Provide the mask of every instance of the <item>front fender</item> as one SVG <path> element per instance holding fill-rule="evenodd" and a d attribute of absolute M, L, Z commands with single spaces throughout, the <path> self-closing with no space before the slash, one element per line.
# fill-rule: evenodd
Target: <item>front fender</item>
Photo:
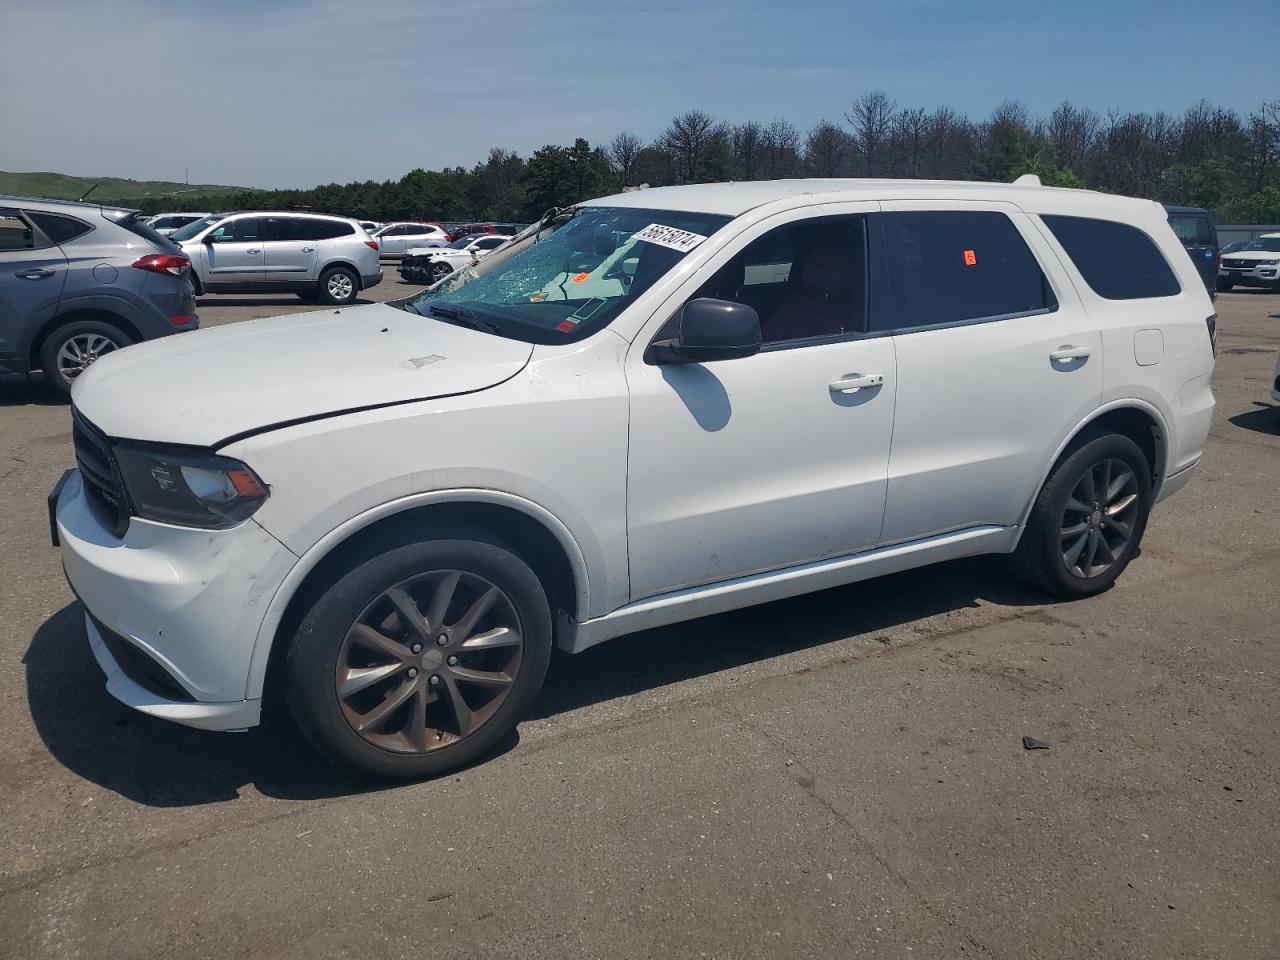
<path fill-rule="evenodd" d="M 426 505 L 454 502 L 486 503 L 515 509 L 539 522 L 553 534 L 566 553 L 574 576 L 577 608 L 584 617 L 590 609 L 590 587 L 588 566 L 578 542 L 560 519 L 540 505 L 512 494 L 496 490 L 459 488 L 412 495 L 382 504 L 348 520 L 322 537 L 300 557 L 275 591 L 257 633 L 246 685 L 246 699 L 262 698 L 267 668 L 276 635 L 288 606 L 307 577 L 326 556 L 356 533 L 387 517 Z"/>

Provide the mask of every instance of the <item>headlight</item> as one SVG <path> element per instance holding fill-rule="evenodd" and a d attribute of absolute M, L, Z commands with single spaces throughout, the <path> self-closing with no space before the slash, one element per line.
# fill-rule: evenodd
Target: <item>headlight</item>
<path fill-rule="evenodd" d="M 1274 266 L 1280 263 L 1280 258 L 1273 258 L 1269 259 L 1263 259 L 1256 261 L 1257 265 Z"/>
<path fill-rule="evenodd" d="M 198 450 L 126 442 L 116 444 L 115 452 L 135 514 L 143 518 L 177 525 L 211 529 L 222 529 L 236 525 L 253 514 L 268 497 L 268 488 L 247 465 L 237 460 Z"/>

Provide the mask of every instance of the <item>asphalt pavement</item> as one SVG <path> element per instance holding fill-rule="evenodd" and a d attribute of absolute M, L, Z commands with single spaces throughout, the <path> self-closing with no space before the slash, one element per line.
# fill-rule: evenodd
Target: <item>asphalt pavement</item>
<path fill-rule="evenodd" d="M 575 657 L 558 656 L 534 715 L 489 759 L 459 774 L 419 784 L 373 789 L 330 772 L 283 719 L 239 736 L 194 731 L 132 713 L 107 696 L 47 531 L 45 495 L 72 458 L 67 405 L 35 378 L 0 381 L 0 799 L 0 957 L 604 957 L 1273 958 L 1280 955 L 1280 627 L 1279 409 L 1268 397 L 1280 336 L 1280 294 L 1234 293 L 1219 297 L 1218 415 L 1196 480 L 1154 513 L 1141 554 L 1112 591 L 1090 600 L 1054 604 L 1011 581 L 998 557 L 962 561 L 619 639 Z M 205 296 L 198 307 L 206 325 L 315 308 L 291 298 Z M 391 272 L 369 298 L 383 300 L 413 292 Z M 1049 750 L 1023 750 L 1023 735 L 1049 741 Z"/>

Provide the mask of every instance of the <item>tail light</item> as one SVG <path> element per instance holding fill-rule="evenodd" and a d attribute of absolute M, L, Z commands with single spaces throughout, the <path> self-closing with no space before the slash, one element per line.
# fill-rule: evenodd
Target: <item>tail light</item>
<path fill-rule="evenodd" d="M 168 254 L 152 254 L 141 257 L 132 264 L 134 268 L 181 277 L 190 267 L 190 260 L 187 256 Z"/>
<path fill-rule="evenodd" d="M 1206 319 L 1206 323 L 1214 356 L 1216 356 L 1217 315 L 1216 313 L 1209 315 Z"/>
<path fill-rule="evenodd" d="M 376 251 L 379 249 L 379 243 L 375 240 L 364 240 L 365 245 L 372 249 Z"/>

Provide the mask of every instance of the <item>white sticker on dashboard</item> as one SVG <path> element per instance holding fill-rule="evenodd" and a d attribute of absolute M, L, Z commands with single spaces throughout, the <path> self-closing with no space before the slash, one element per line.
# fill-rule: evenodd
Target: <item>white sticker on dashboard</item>
<path fill-rule="evenodd" d="M 688 252 L 708 238 L 692 232 L 655 223 L 649 225 L 633 235 L 631 239 L 653 243 L 683 252 Z"/>

